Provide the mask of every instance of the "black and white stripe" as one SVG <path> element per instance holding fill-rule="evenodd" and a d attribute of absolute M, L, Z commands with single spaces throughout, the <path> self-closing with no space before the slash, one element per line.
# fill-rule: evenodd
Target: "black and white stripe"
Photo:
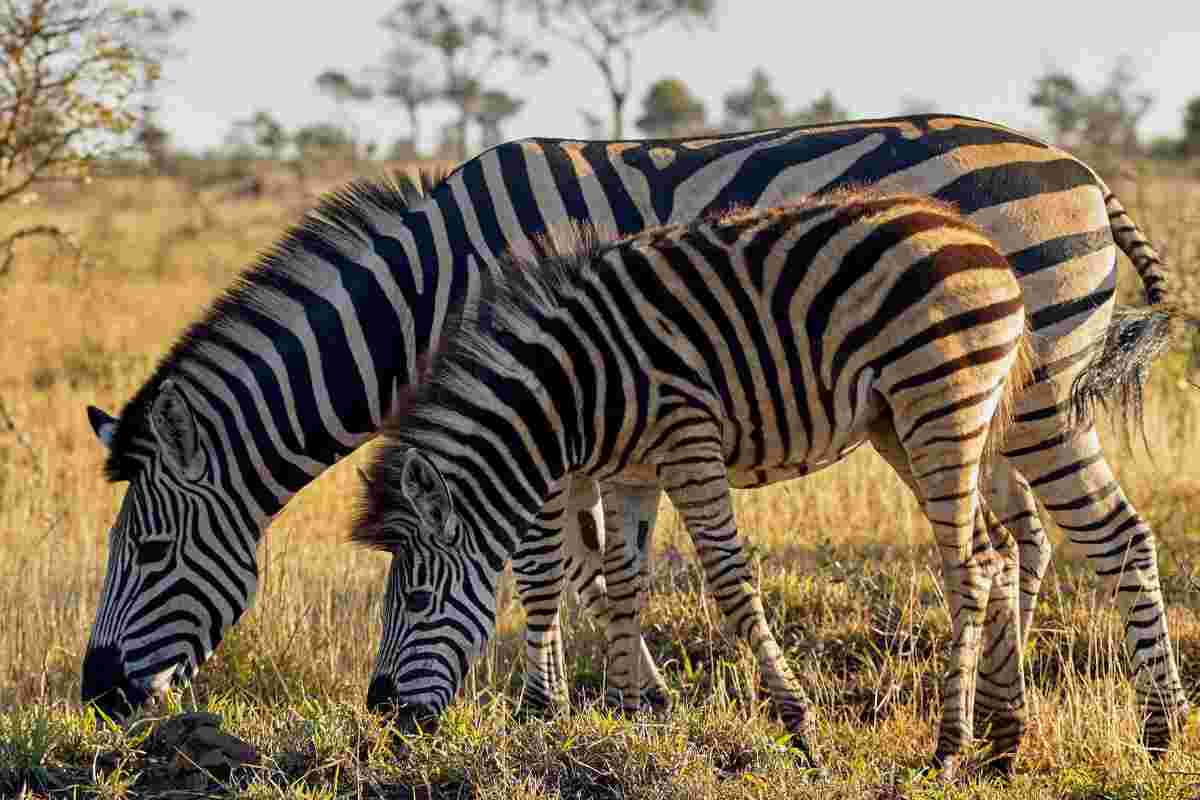
<path fill-rule="evenodd" d="M 111 447 L 109 477 L 129 482 L 125 508 L 112 531 L 109 570 L 83 672 L 83 696 L 115 711 L 125 707 L 116 697 L 123 691 L 132 705 L 173 674 L 186 676 L 197 668 L 252 601 L 257 581 L 255 544 L 275 511 L 322 470 L 372 436 L 402 389 L 414 380 L 449 311 L 478 291 L 484 277 L 510 249 L 527 252 L 538 235 L 572 218 L 621 235 L 737 205 L 770 205 L 787 197 L 853 184 L 929 194 L 955 203 L 1003 249 L 1017 269 L 1046 364 L 1042 392 L 1031 392 L 1020 413 L 1032 425 L 1061 403 L 1093 340 L 1110 318 L 1115 280 L 1113 237 L 1128 252 L 1155 300 L 1167 289 L 1159 260 L 1090 169 L 1060 150 L 1000 126 L 959 117 L 925 116 L 687 140 L 612 143 L 533 139 L 503 144 L 464 164 L 423 198 L 387 185 L 362 184 L 326 201 L 185 334 L 117 419 L 93 410 L 93 425 Z M 1079 458 L 1078 438 L 1025 457 L 1022 474 L 1062 497 L 1064 522 L 1104 519 L 1108 551 L 1130 540 L 1130 509 L 1106 521 L 1119 493 L 1088 499 L 1103 458 Z M 1027 623 L 1049 552 L 1028 483 L 1004 465 L 997 468 L 992 504 L 1019 541 L 1023 616 Z M 586 481 L 572 487 L 563 524 L 594 536 L 568 535 L 568 542 L 598 542 L 603 525 L 596 485 Z M 591 608 L 605 612 L 602 558 L 591 549 L 571 547 L 565 568 Z M 538 664 L 553 663 L 533 641 L 529 697 L 560 698 L 561 677 L 540 677 Z M 171 557 L 151 570 L 127 555 L 143 539 L 170 542 Z M 541 604 L 530 616 L 532 630 L 549 646 L 556 646 L 549 609 Z M 169 380 L 173 388 L 163 407 L 176 410 L 156 432 L 149 417 Z M 171 638 L 158 638 L 157 608 L 176 607 Z M 533 593 L 541 566 L 531 557 L 521 562 Z M 641 646 L 646 687 L 662 686 Z"/>
<path fill-rule="evenodd" d="M 976 489 L 989 438 L 1002 442 L 1015 393 L 1032 369 L 1021 289 L 1008 263 L 988 240 L 947 205 L 912 195 L 837 194 L 780 209 L 738 212 L 709 221 L 652 229 L 620 243 L 595 245 L 518 267 L 465 314 L 411 408 L 394 420 L 395 431 L 373 461 L 367 501 L 353 538 L 394 553 L 384 637 L 372 685 L 398 705 L 405 721 L 428 718 L 450 702 L 493 629 L 499 567 L 529 539 L 554 559 L 563 488 L 579 474 L 608 485 L 665 490 L 694 540 L 710 589 L 733 629 L 748 640 L 784 722 L 804 750 L 811 725 L 809 704 L 768 627 L 734 517 L 727 472 L 829 464 L 861 442 L 882 437 L 898 442 L 942 555 L 953 637 L 938 755 L 946 763 L 957 757 L 971 734 L 975 660 L 993 577 L 999 568 Z M 635 657 L 612 668 L 628 691 L 640 688 Z M 432 604 L 407 602 L 407 590 L 428 594 L 428 574 L 441 575 Z M 635 597 L 642 590 L 636 573 L 622 577 Z M 1016 604 L 1002 626 L 1016 638 Z"/>

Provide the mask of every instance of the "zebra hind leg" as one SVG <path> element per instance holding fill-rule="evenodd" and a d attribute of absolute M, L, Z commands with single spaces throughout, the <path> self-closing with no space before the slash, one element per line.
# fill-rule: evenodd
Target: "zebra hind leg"
<path fill-rule="evenodd" d="M 1005 774 L 1012 772 L 1017 750 L 1025 728 L 1025 687 L 1021 659 L 1026 634 L 1025 615 L 1031 616 L 1049 556 L 1049 547 L 1032 496 L 1011 465 L 997 458 L 981 479 L 992 501 L 1011 524 L 1016 525 L 1021 536 L 1020 561 L 1011 534 L 982 501 L 977 511 L 976 526 L 986 529 L 998 565 L 988 598 L 975 692 L 975 703 L 979 713 L 974 725 L 976 733 L 992 744 L 991 770 Z M 872 426 L 870 436 L 873 447 L 889 464 L 920 501 L 921 497 L 904 448 L 896 433 L 890 413 Z M 1028 570 L 1024 560 L 1027 546 L 1037 556 Z M 1009 487 L 1023 487 L 1025 492 L 1013 491 Z M 1015 592 L 1020 582 L 1020 604 Z"/>
<path fill-rule="evenodd" d="M 564 520 L 564 537 L 567 556 L 567 580 L 576 593 L 580 607 L 595 619 L 608 640 L 611 616 L 606 575 L 606 551 L 610 547 L 624 547 L 625 535 L 623 528 L 615 537 L 606 531 L 605 511 L 611 503 L 621 502 L 618 496 L 602 505 L 600 492 L 595 481 L 578 475 L 573 478 L 567 515 Z M 664 711 L 671 706 L 671 695 L 638 628 L 634 632 L 639 642 L 637 649 L 642 701 L 656 711 Z M 650 514 L 635 527 L 641 534 L 638 538 L 646 543 L 642 551 L 647 552 L 653 533 L 656 518 L 657 502 L 649 506 Z M 620 708 L 621 698 L 610 692 L 609 700 Z"/>
<path fill-rule="evenodd" d="M 1018 549 L 1012 535 L 982 499 L 976 520 L 986 531 L 996 561 L 986 608 L 975 695 L 976 709 L 975 732 L 991 744 L 988 769 L 1003 775 L 1011 774 L 1026 725 L 1026 690 L 1023 671 L 1019 587 L 1021 575 L 1018 562 Z"/>
<path fill-rule="evenodd" d="M 1125 648 L 1130 657 L 1135 689 L 1145 720 L 1143 743 L 1154 755 L 1161 755 L 1169 744 L 1172 726 L 1186 719 L 1187 704 L 1169 637 L 1155 549 L 1155 539 L 1148 524 L 1127 499 L 1102 452 L 1096 431 L 1090 426 L 1080 434 L 1048 437 L 1049 446 L 1029 450 L 1013 459 L 1046 508 L 1073 543 L 1081 547 L 1102 581 L 1102 596 L 1116 599 L 1124 627 Z"/>
<path fill-rule="evenodd" d="M 645 602 L 651 543 L 661 493 L 656 486 L 642 487 L 606 484 L 602 488 L 606 528 L 606 548 L 604 558 L 605 581 L 608 591 L 609 614 L 606 623 L 608 654 L 608 701 L 626 712 L 634 712 L 646 705 L 658 712 L 670 706 L 669 693 L 641 634 L 640 614 Z"/>

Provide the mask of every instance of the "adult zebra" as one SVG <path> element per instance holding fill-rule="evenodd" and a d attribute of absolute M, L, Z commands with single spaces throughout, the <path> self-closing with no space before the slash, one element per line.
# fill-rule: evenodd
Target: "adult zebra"
<path fill-rule="evenodd" d="M 419 203 L 387 187 L 362 185 L 326 201 L 183 335 L 116 420 L 93 408 L 88 412 L 97 434 L 110 448 L 106 474 L 130 485 L 111 535 L 107 575 L 83 666 L 82 697 L 115 714 L 139 704 L 173 677 L 189 678 L 252 601 L 257 584 L 256 543 L 274 512 L 323 469 L 373 436 L 400 388 L 413 381 L 451 306 L 477 293 L 483 276 L 511 248 L 528 251 L 537 233 L 572 218 L 621 234 L 735 205 L 771 205 L 788 196 L 855 184 L 926 193 L 955 203 L 1002 247 L 1021 277 L 1045 369 L 1021 414 L 1035 416 L 1056 408 L 1095 335 L 1109 322 L 1115 285 L 1114 240 L 1132 257 L 1152 302 L 1163 300 L 1166 283 L 1161 262 L 1093 171 L 1062 151 L 1000 126 L 960 117 L 921 116 L 689 140 L 590 143 L 534 139 L 503 144 L 462 165 Z M 1148 530 L 1116 490 L 1091 503 L 1091 488 L 1112 483 L 1092 433 L 1038 450 L 1053 454 L 1025 476 L 1057 486 L 1076 502 L 1056 509 L 1066 525 L 1107 516 L 1102 535 L 1149 549 Z M 995 470 L 992 505 L 1016 534 L 1020 547 L 1022 616 L 1028 619 L 1049 553 L 1028 485 L 1005 466 Z M 544 606 L 531 615 L 531 696 L 560 696 L 561 684 L 538 675 L 554 657 L 553 614 Z M 1149 619 L 1162 611 L 1156 594 L 1138 606 L 1126 629 L 1135 644 Z M 521 591 L 537 593 L 538 557 L 518 558 Z M 594 559 L 575 564 L 571 575 L 584 587 L 596 587 L 601 567 Z M 567 524 L 594 507 L 595 486 L 581 486 Z M 1096 563 L 1110 570 L 1112 555 Z"/>
<path fill-rule="evenodd" d="M 986 237 L 945 204 L 911 195 L 836 193 L 793 205 L 653 229 L 615 243 L 585 244 L 516 268 L 460 317 L 411 407 L 389 422 L 387 439 L 369 469 L 367 501 L 351 538 L 393 553 L 384 635 L 376 677 L 392 681 L 402 723 L 429 718 L 451 702 L 494 628 L 499 570 L 530 529 L 561 527 L 563 499 L 574 475 L 667 491 L 695 544 L 709 588 L 730 625 L 752 645 L 785 724 L 807 753 L 808 697 L 790 672 L 768 627 L 734 515 L 727 473 L 828 465 L 868 438 L 898 442 L 935 533 L 953 630 L 937 756 L 950 773 L 971 735 L 978 635 L 999 566 L 976 490 L 987 442 L 1002 443 L 1016 395 L 1032 370 L 1021 289 L 1009 264 Z M 1016 604 L 1006 628 L 1016 645 Z"/>

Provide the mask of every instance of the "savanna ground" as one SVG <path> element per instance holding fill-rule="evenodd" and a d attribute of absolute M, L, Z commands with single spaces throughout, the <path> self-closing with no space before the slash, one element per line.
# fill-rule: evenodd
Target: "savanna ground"
<path fill-rule="evenodd" d="M 738 496 L 739 520 L 754 545 L 764 599 L 776 634 L 816 700 L 818 755 L 829 768 L 828 782 L 816 782 L 781 744 L 783 731 L 753 694 L 756 670 L 747 650 L 724 634 L 716 611 L 705 598 L 686 537 L 668 507 L 662 519 L 652 595 L 645 622 L 649 642 L 678 697 L 665 717 L 618 718 L 596 701 L 604 686 L 602 632 L 572 610 L 566 614 L 568 669 L 574 685 L 572 713 L 544 721 L 520 716 L 522 611 L 513 603 L 503 612 L 500 633 L 437 733 L 397 742 L 362 705 L 377 638 L 386 557 L 352 548 L 343 541 L 358 486 L 349 458 L 291 501 L 260 544 L 261 585 L 257 606 L 228 637 L 193 687 L 120 730 L 79 707 L 79 666 L 103 578 L 108 530 L 123 492 L 101 478 L 102 451 L 84 417 L 85 403 L 118 411 L 187 322 L 304 208 L 305 198 L 234 196 L 220 189 L 192 190 L 173 180 L 110 179 L 4 210 L 0 236 L 27 224 L 52 223 L 75 233 L 79 254 L 39 238 L 20 243 L 0 292 L 0 796 L 105 796 L 388 797 L 755 798 L 785 796 L 892 798 L 974 797 L 1200 798 L 1200 732 L 1193 714 L 1164 763 L 1153 765 L 1138 748 L 1138 715 L 1118 639 L 1117 617 L 1087 567 L 1067 545 L 1058 548 L 1025 658 L 1031 693 L 1029 732 L 1012 783 L 986 782 L 978 772 L 945 788 L 921 770 L 933 750 L 948 624 L 928 529 L 911 498 L 874 455 L 865 451 L 817 476 Z M 1200 392 L 1186 387 L 1178 355 L 1158 367 L 1148 394 L 1147 448 L 1107 436 L 1126 491 L 1155 526 L 1176 651 L 1194 704 L 1200 675 Z M 153 718 L 191 708 L 211 710 L 262 754 L 257 765 L 187 787 L 171 786 L 146 753 L 145 735 Z M 1200 295 L 1200 182 L 1134 171 L 1109 181 L 1174 266 L 1194 303 Z M 1128 298 L 1137 280 L 1124 265 L 1121 281 Z"/>

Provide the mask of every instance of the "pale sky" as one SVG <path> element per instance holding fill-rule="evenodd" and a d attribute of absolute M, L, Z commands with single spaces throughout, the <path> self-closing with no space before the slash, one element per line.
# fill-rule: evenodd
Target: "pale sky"
<path fill-rule="evenodd" d="M 1001 3 L 951 1 L 806 3 L 790 0 L 724 0 L 714 31 L 663 29 L 640 41 L 634 66 L 634 88 L 626 112 L 628 137 L 641 135 L 633 125 L 648 85 L 663 76 L 681 77 L 705 103 L 711 123 L 723 118 L 723 95 L 747 85 L 752 68 L 763 67 L 789 110 L 805 105 L 829 88 L 855 118 L 898 114 L 906 96 L 935 102 L 936 110 L 976 116 L 1036 132 L 1045 130 L 1042 119 L 1027 103 L 1035 78 L 1051 66 L 1065 70 L 1092 89 L 1101 86 L 1118 55 L 1130 55 L 1142 88 L 1158 98 L 1140 128 L 1144 141 L 1155 135 L 1179 136 L 1184 103 L 1200 92 L 1200 3 L 1183 0 L 1143 0 L 1135 3 L 1011 0 Z M 389 48 L 389 35 L 378 23 L 396 0 L 343 0 L 333 3 L 298 0 L 176 0 L 192 11 L 196 20 L 174 40 L 186 55 L 166 64 L 167 83 L 162 90 L 163 121 L 180 146 L 197 151 L 220 144 L 234 121 L 264 108 L 290 128 L 316 121 L 338 121 L 333 102 L 315 91 L 312 78 L 328 66 L 357 77 Z M 524 110 L 504 127 L 504 136 L 584 137 L 581 109 L 608 117 L 609 104 L 599 72 L 580 52 L 553 38 L 536 42 L 551 53 L 551 68 L 532 76 L 499 72 L 492 85 L 527 101 Z M 362 139 L 387 144 L 410 133 L 404 111 L 375 102 L 353 111 Z M 444 103 L 422 113 L 422 147 L 433 145 L 439 123 L 452 117 Z"/>

